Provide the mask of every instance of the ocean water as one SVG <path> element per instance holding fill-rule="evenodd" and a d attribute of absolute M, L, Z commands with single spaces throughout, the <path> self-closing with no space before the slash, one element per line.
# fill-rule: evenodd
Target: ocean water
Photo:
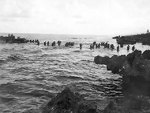
<path fill-rule="evenodd" d="M 85 99 L 92 101 L 96 101 L 102 109 L 106 105 L 110 98 L 118 97 L 122 97 L 121 88 L 121 76 L 117 74 L 113 74 L 107 70 L 105 65 L 98 65 L 93 62 L 96 55 L 106 56 L 105 55 L 111 56 L 114 55 L 127 54 L 125 46 L 118 54 L 116 50 L 112 51 L 108 49 L 104 49 L 102 46 L 100 49 L 90 50 L 89 45 L 94 41 L 98 42 L 105 41 L 109 41 L 109 43 L 114 43 L 116 46 L 115 40 L 113 40 L 108 36 L 91 36 L 69 35 L 57 35 L 25 34 L 15 34 L 15 36 L 19 36 L 24 37 L 30 39 L 39 39 L 41 43 L 40 46 L 38 46 L 32 43 L 22 44 L 0 44 L 0 113 L 40 113 L 42 106 L 47 103 L 50 99 L 60 92 L 66 87 L 70 87 L 74 91 L 84 95 Z M 51 44 L 53 40 L 54 42 L 59 40 L 63 41 L 61 47 L 44 46 L 43 43 L 45 41 L 50 41 Z M 69 41 L 75 42 L 75 47 L 65 47 L 64 44 Z M 150 46 L 143 46 L 137 43 L 136 48 L 148 49 Z M 79 43 L 83 43 L 83 47 L 81 51 L 79 48 Z M 4 33 L 0 35 L 5 35 Z"/>

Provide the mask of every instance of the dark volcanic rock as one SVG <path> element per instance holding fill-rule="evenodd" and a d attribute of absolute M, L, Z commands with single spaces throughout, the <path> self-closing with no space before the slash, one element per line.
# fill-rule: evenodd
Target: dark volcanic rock
<path fill-rule="evenodd" d="M 107 57 L 96 56 L 94 60 L 96 64 L 103 64 L 107 65 L 107 70 L 111 70 L 113 74 L 121 74 L 122 76 L 122 89 L 124 94 L 130 94 L 142 95 L 140 94 L 149 95 L 150 97 L 150 62 L 149 57 L 150 51 L 148 50 L 144 51 L 142 55 L 142 52 L 138 50 L 135 50 L 135 51 L 131 53 L 126 56 L 125 55 L 119 56 L 115 56 L 117 55 L 112 56 L 111 58 Z"/>
<path fill-rule="evenodd" d="M 144 51 L 142 55 L 143 55 L 144 59 L 146 59 L 150 60 L 150 50 L 145 50 L 147 51 Z"/>
<path fill-rule="evenodd" d="M 124 95 L 131 95 L 129 94 L 138 95 L 146 95 L 150 96 L 150 82 L 144 79 L 143 77 L 139 76 L 133 77 L 135 76 L 123 76 L 122 90 Z"/>
<path fill-rule="evenodd" d="M 48 103 L 44 108 L 42 113 L 98 113 L 97 110 L 97 106 L 95 104 L 87 102 L 82 96 L 78 94 L 73 92 L 68 88 L 65 89 L 55 97 L 49 102 Z"/>
<path fill-rule="evenodd" d="M 135 51 L 127 55 L 127 60 L 130 65 L 131 67 L 134 60 L 136 57 L 140 57 L 142 52 L 138 50 L 135 50 Z"/>
<path fill-rule="evenodd" d="M 104 110 L 104 112 L 102 113 L 149 113 L 150 107 L 150 103 L 148 99 L 149 98 L 144 97 L 140 96 L 142 97 L 133 96 L 129 96 L 131 97 L 125 97 L 121 99 L 118 101 L 115 100 L 110 102 Z"/>
<path fill-rule="evenodd" d="M 148 97 L 138 96 L 131 96 L 120 98 L 115 99 L 110 101 L 110 103 L 102 110 L 101 111 L 97 109 L 97 105 L 95 103 L 84 100 L 84 98 L 80 95 L 71 91 L 68 87 L 61 92 L 62 93 L 57 94 L 57 96 L 51 99 L 51 101 L 47 103 L 47 105 L 43 108 L 42 113 L 149 113 L 150 109 L 150 102 Z M 26 112 L 30 112 L 30 109 L 29 111 Z M 33 112 L 32 109 L 31 112 Z"/>
<path fill-rule="evenodd" d="M 94 58 L 94 62 L 97 64 L 103 64 L 107 65 L 108 63 L 110 58 L 108 56 L 102 57 L 101 56 L 97 56 Z"/>
<path fill-rule="evenodd" d="M 113 74 L 114 73 L 115 74 L 116 73 L 120 73 L 121 70 L 124 62 L 126 58 L 126 56 L 124 55 L 119 56 L 115 55 L 111 57 L 107 65 L 107 70 L 111 70 Z"/>
<path fill-rule="evenodd" d="M 123 77 L 122 89 L 123 87 L 123 91 L 126 95 L 126 93 L 130 93 L 140 95 L 138 94 L 150 95 L 150 61 L 146 59 L 141 58 L 143 57 L 138 57 L 136 56 L 133 61 L 132 64 L 132 65 L 127 62 L 124 63 L 124 67 L 123 74 L 122 79 Z"/>
<path fill-rule="evenodd" d="M 141 55 L 141 51 L 136 50 L 132 53 L 128 54 L 125 63 L 124 61 L 122 68 L 123 66 L 122 73 L 122 87 L 123 93 L 128 95 L 128 94 L 141 95 L 149 95 L 150 97 L 150 60 L 145 59 L 143 55 L 142 53 Z M 144 53 L 146 53 L 145 51 Z"/>
<path fill-rule="evenodd" d="M 111 70 L 113 74 L 114 73 L 119 73 L 121 70 L 124 62 L 126 58 L 126 56 L 124 55 L 119 56 L 115 55 L 110 58 L 107 56 L 103 57 L 99 56 L 97 56 L 94 58 L 94 62 L 97 64 L 103 64 L 107 65 L 107 70 Z"/>

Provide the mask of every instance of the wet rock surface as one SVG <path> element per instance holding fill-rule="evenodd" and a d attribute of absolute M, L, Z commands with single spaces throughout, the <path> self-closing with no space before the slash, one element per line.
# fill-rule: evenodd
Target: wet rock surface
<path fill-rule="evenodd" d="M 57 94 L 57 96 L 51 99 L 47 104 L 42 110 L 42 113 L 149 113 L 150 109 L 150 102 L 148 97 L 138 96 L 127 96 L 122 98 L 118 98 L 111 100 L 107 106 L 102 110 L 99 110 L 97 104 L 93 102 L 90 102 L 84 99 L 84 97 L 76 93 L 72 92 L 69 88 L 65 88 L 61 93 Z"/>
<path fill-rule="evenodd" d="M 97 56 L 94 58 L 94 62 L 97 64 L 103 64 L 107 66 L 107 70 L 111 70 L 113 74 L 114 73 L 115 74 L 120 72 L 124 62 L 126 58 L 126 56 L 124 55 L 119 56 L 115 55 L 110 58 L 107 56 L 103 57 L 99 56 Z"/>
<path fill-rule="evenodd" d="M 117 56 L 115 55 L 110 58 L 107 57 L 108 58 L 106 62 L 104 63 L 103 62 L 105 61 L 103 61 L 105 57 L 101 57 L 99 56 L 95 57 L 94 61 L 98 64 L 104 64 L 107 66 L 107 70 L 111 70 L 113 72 L 111 73 L 116 73 L 122 75 L 122 88 L 124 93 L 132 93 L 139 94 L 150 95 L 150 69 L 149 50 L 147 50 L 142 53 L 141 51 L 137 50 L 135 50 L 135 51 L 131 53 L 126 56 L 125 55 Z"/>
<path fill-rule="evenodd" d="M 45 107 L 43 108 L 42 113 L 99 113 L 97 107 L 94 103 L 91 103 L 85 100 L 82 96 L 77 93 L 72 92 L 69 88 L 65 88 L 61 93 L 57 94 L 57 96 L 51 99 Z"/>
<path fill-rule="evenodd" d="M 138 95 L 142 94 L 150 96 L 150 60 L 144 58 L 145 54 L 145 52 L 141 53 L 141 51 L 136 51 L 128 55 L 127 56 L 127 62 L 126 60 L 123 66 L 124 68 L 122 73 L 123 77 L 123 81 L 122 85 L 123 91 L 125 94 L 128 93 L 130 93 Z"/>
<path fill-rule="evenodd" d="M 112 71 L 112 73 L 116 73 L 121 75 L 122 77 L 122 85 L 121 83 L 122 89 L 123 97 L 116 97 L 112 99 L 111 100 L 107 106 L 102 110 L 97 109 L 99 108 L 99 107 L 96 102 L 92 102 L 85 100 L 83 96 L 70 90 L 69 88 L 65 88 L 61 93 L 57 94 L 57 96 L 51 99 L 44 108 L 43 107 L 42 113 L 150 113 L 150 97 L 149 99 L 150 93 L 150 68 L 149 51 L 144 51 L 143 53 L 137 50 L 132 53 L 131 53 L 126 56 L 125 55 L 117 56 L 115 55 L 110 58 L 106 56 L 106 57 L 97 56 L 93 59 L 96 64 L 100 64 L 107 65 L 107 69 Z"/>
<path fill-rule="evenodd" d="M 125 55 L 117 56 L 115 55 L 111 57 L 109 61 L 110 61 L 107 65 L 107 69 L 113 71 L 111 72 L 115 74 L 118 73 L 116 74 L 120 73 L 124 62 L 126 58 Z"/>
<path fill-rule="evenodd" d="M 103 111 L 103 113 L 149 113 L 150 111 L 150 102 L 149 102 L 147 97 L 137 96 L 128 96 L 130 97 L 125 97 L 121 99 L 117 100 L 118 99 L 111 101 L 110 102 L 107 106 Z"/>
<path fill-rule="evenodd" d="M 126 56 L 117 56 L 115 55 L 108 59 L 106 63 L 105 64 L 107 67 L 107 69 L 112 71 L 112 73 L 116 73 L 121 75 L 122 77 L 122 85 L 121 83 L 122 88 L 123 98 L 117 99 L 112 100 L 103 111 L 103 113 L 150 113 L 150 97 L 149 99 L 150 93 L 150 50 L 147 50 L 142 53 L 141 51 L 137 50 L 134 51 Z M 101 56 L 95 58 L 94 60 L 96 64 L 104 64 L 103 62 L 104 57 L 99 57 Z"/>
<path fill-rule="evenodd" d="M 150 60 L 150 50 L 145 50 L 147 51 L 144 51 L 142 55 L 143 55 L 144 59 L 146 59 Z"/>

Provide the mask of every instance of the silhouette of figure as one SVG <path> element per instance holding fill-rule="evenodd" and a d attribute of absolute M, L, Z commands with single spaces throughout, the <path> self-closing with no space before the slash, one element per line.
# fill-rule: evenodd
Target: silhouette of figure
<path fill-rule="evenodd" d="M 114 50 L 114 45 L 112 43 L 110 46 L 111 50 Z"/>
<path fill-rule="evenodd" d="M 93 45 L 91 43 L 90 48 L 91 51 L 93 49 Z"/>
<path fill-rule="evenodd" d="M 100 48 L 100 42 L 98 45 L 98 48 Z"/>
<path fill-rule="evenodd" d="M 46 46 L 46 40 L 44 43 L 44 46 Z"/>
<path fill-rule="evenodd" d="M 69 43 L 67 41 L 65 44 L 65 47 L 68 47 Z"/>
<path fill-rule="evenodd" d="M 80 51 L 82 48 L 82 44 L 80 42 Z"/>
<path fill-rule="evenodd" d="M 120 44 L 120 47 L 123 48 L 123 44 Z"/>
<path fill-rule="evenodd" d="M 110 48 L 110 44 L 107 43 L 107 48 L 109 49 Z"/>
<path fill-rule="evenodd" d="M 96 45 L 96 42 L 93 42 L 93 45 Z"/>
<path fill-rule="evenodd" d="M 57 43 L 59 47 L 61 45 L 61 41 L 59 41 Z"/>
<path fill-rule="evenodd" d="M 70 46 L 74 46 L 74 42 L 70 42 Z"/>
<path fill-rule="evenodd" d="M 56 45 L 55 40 L 52 44 L 52 46 L 55 46 Z"/>
<path fill-rule="evenodd" d="M 47 46 L 49 46 L 49 40 L 47 43 Z"/>
<path fill-rule="evenodd" d="M 117 52 L 119 52 L 119 44 L 117 47 Z"/>
<path fill-rule="evenodd" d="M 100 48 L 100 43 L 98 44 L 96 44 L 96 49 L 99 48 Z"/>
<path fill-rule="evenodd" d="M 132 49 L 133 52 L 135 50 L 135 46 L 133 44 Z"/>
<path fill-rule="evenodd" d="M 128 52 L 130 48 L 130 47 L 128 44 L 127 49 Z"/>
<path fill-rule="evenodd" d="M 40 43 L 39 40 L 37 40 L 37 44 L 39 47 Z"/>

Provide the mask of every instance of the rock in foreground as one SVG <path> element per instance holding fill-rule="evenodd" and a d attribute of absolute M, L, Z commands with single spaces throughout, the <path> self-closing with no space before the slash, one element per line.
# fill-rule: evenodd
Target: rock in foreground
<path fill-rule="evenodd" d="M 76 93 L 72 92 L 69 88 L 65 88 L 61 93 L 57 94 L 58 95 L 50 100 L 52 101 L 48 102 L 48 103 L 44 108 L 42 113 L 99 113 L 97 109 L 97 106 L 95 104 L 87 102 L 82 96 Z"/>
<path fill-rule="evenodd" d="M 47 104 L 43 109 L 42 113 L 149 113 L 150 107 L 150 103 L 147 97 L 137 96 L 130 96 L 118 99 L 113 99 L 115 100 L 110 101 L 106 107 L 102 110 L 101 111 L 97 109 L 97 105 L 95 103 L 87 101 L 80 95 L 71 91 L 69 88 L 67 88 L 65 89 L 50 101 Z"/>
<path fill-rule="evenodd" d="M 117 100 L 111 101 L 103 111 L 103 113 L 150 113 L 149 110 L 150 112 L 150 105 L 149 98 L 140 96 L 139 97 L 135 96 L 131 96 L 129 97 L 125 97 L 119 100 Z"/>

